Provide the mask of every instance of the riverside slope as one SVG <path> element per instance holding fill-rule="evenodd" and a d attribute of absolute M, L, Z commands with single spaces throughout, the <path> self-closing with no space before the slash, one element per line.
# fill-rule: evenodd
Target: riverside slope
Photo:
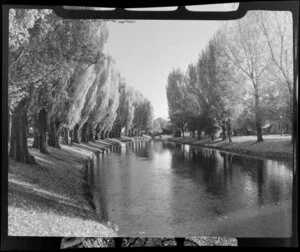
<path fill-rule="evenodd" d="M 183 138 L 181 137 L 174 137 L 166 138 L 170 141 L 174 142 L 202 147 L 210 148 L 237 154 L 246 155 L 254 157 L 265 158 L 274 160 L 285 161 L 293 161 L 293 146 L 291 142 L 291 135 L 285 135 L 283 136 L 279 135 L 264 135 L 264 142 L 256 142 L 256 136 L 233 136 L 231 144 L 228 141 L 228 139 L 224 141 L 220 139 L 217 139 L 213 141 L 208 137 L 203 137 L 202 141 L 197 139 L 198 138 L 188 137 Z"/>
<path fill-rule="evenodd" d="M 8 236 L 35 236 L 88 237 L 114 237 L 118 236 L 114 230 L 100 222 L 87 195 L 88 186 L 85 180 L 87 165 L 87 160 L 92 160 L 95 153 L 99 153 L 114 144 L 105 140 L 106 145 L 96 142 L 92 144 L 84 144 L 69 146 L 61 145 L 61 149 L 49 147 L 50 154 L 42 154 L 36 149 L 29 147 L 30 153 L 35 157 L 37 164 L 31 165 L 22 164 L 9 159 L 8 182 Z M 29 138 L 29 146 L 31 146 L 32 140 Z"/>

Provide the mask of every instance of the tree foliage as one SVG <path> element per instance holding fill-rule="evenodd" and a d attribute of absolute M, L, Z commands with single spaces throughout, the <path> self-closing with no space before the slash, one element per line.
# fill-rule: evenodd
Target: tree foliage
<path fill-rule="evenodd" d="M 61 19 L 50 10 L 18 9 L 10 9 L 9 16 L 9 106 L 12 120 L 11 157 L 26 162 L 30 160 L 27 148 L 28 114 L 29 116 L 29 123 L 35 130 L 35 147 L 42 146 L 39 150 L 46 152 L 46 132 L 48 132 L 48 144 L 57 147 L 61 147 L 59 138 L 64 128 L 65 143 L 69 143 L 70 130 L 74 139 L 81 134 L 85 140 L 94 140 L 96 131 L 112 131 L 115 125 L 129 129 L 133 127 L 144 130 L 150 127 L 152 116 L 152 107 L 149 101 L 142 96 L 139 92 L 127 86 L 114 66 L 114 59 L 103 51 L 108 37 L 108 31 L 104 20 Z M 18 134 L 18 120 L 16 114 L 23 119 L 22 134 Z M 40 141 L 44 142 L 40 146 Z"/>
<path fill-rule="evenodd" d="M 256 133 L 258 141 L 262 141 L 262 129 L 264 125 L 271 123 L 281 118 L 292 120 L 292 53 L 292 19 L 290 13 L 281 12 L 251 11 L 243 19 L 226 22 L 209 41 L 200 54 L 196 64 L 189 64 L 185 75 L 180 69 L 172 70 L 169 75 L 166 90 L 169 108 L 169 116 L 173 125 L 177 129 L 185 130 L 185 125 L 193 134 L 197 130 L 200 139 L 202 132 L 213 137 L 220 129 L 224 140 L 234 132 L 246 132 Z"/>

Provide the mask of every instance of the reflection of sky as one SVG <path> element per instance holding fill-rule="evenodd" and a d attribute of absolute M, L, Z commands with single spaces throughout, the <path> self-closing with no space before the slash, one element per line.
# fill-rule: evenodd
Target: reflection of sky
<path fill-rule="evenodd" d="M 268 177 L 279 182 L 287 183 L 291 183 L 292 181 L 293 173 L 292 175 L 291 169 L 288 169 L 287 164 L 283 162 L 276 161 L 270 160 L 265 160 L 265 166 L 266 172 Z"/>
<path fill-rule="evenodd" d="M 169 151 L 165 151 L 160 153 L 156 153 L 154 154 L 153 165 L 154 171 L 159 173 L 160 172 L 166 172 L 170 173 L 171 171 L 170 163 L 171 159 L 171 154 Z"/>
<path fill-rule="evenodd" d="M 248 175 L 245 175 L 243 181 L 244 186 L 243 188 L 244 200 L 244 204 L 245 202 L 248 208 L 257 202 L 257 184 L 254 183 Z"/>
<path fill-rule="evenodd" d="M 184 149 L 184 151 L 189 152 L 190 148 L 190 145 L 185 144 L 183 145 L 182 145 Z"/>
<path fill-rule="evenodd" d="M 216 151 L 214 155 L 214 156 L 216 160 L 216 167 L 217 169 L 216 170 L 218 175 L 224 168 L 224 162 L 222 156 L 221 157 L 220 152 Z"/>

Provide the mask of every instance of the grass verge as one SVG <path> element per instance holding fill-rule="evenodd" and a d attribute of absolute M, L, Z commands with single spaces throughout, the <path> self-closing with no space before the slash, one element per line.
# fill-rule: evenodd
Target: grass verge
<path fill-rule="evenodd" d="M 35 157 L 37 164 L 32 165 L 22 164 L 13 160 L 9 159 L 8 182 L 8 235 L 13 236 L 32 236 L 85 237 L 114 237 L 118 234 L 112 229 L 100 222 L 91 204 L 91 197 L 88 184 L 86 180 L 87 160 L 91 160 L 95 154 L 102 152 L 108 146 L 104 146 L 99 143 L 68 146 L 62 145 L 61 149 L 49 147 L 50 154 L 42 154 L 36 149 L 29 147 L 29 152 Z M 31 146 L 33 140 L 29 139 L 29 146 Z"/>
<path fill-rule="evenodd" d="M 266 158 L 275 160 L 286 161 L 291 161 L 293 158 L 293 146 L 291 142 L 291 136 L 287 135 L 286 136 L 276 135 L 266 135 L 263 142 L 257 142 L 255 136 L 234 136 L 231 143 L 227 140 L 224 141 L 220 139 L 217 139 L 213 141 L 209 138 L 203 138 L 201 141 L 196 138 L 189 137 L 181 138 L 169 138 L 169 141 L 177 142 L 182 144 L 186 144 L 215 149 L 222 150 L 238 154 L 242 154 L 255 157 Z"/>

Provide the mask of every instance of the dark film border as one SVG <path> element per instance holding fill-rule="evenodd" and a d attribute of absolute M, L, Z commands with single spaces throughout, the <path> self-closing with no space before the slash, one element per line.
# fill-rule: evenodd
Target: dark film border
<path fill-rule="evenodd" d="M 80 3 L 69 2 L 59 5 L 77 6 L 110 7 L 118 7 L 114 10 L 110 11 L 70 10 L 65 9 L 61 6 L 53 6 L 51 2 L 45 5 L 39 1 L 33 5 L 27 5 L 11 4 L 2 6 L 2 50 L 3 54 L 2 67 L 2 135 L 3 139 L 2 144 L 2 171 L 1 189 L 2 193 L 1 202 L 1 217 L 2 221 L 1 230 L 1 250 L 14 250 L 59 249 L 60 245 L 61 237 L 20 237 L 16 236 L 12 237 L 7 235 L 8 225 L 7 221 L 8 211 L 8 203 L 7 199 L 8 187 L 8 156 L 7 147 L 8 125 L 8 29 L 8 12 L 10 8 L 22 8 L 53 9 L 56 14 L 63 18 L 82 19 L 86 18 L 93 19 L 124 19 L 189 20 L 230 20 L 242 18 L 249 10 L 259 10 L 290 11 L 293 15 L 293 38 L 294 60 L 294 102 L 293 106 L 294 112 L 293 131 L 296 137 L 296 140 L 293 147 L 293 185 L 292 208 L 292 238 L 237 238 L 239 247 L 298 247 L 298 164 L 297 160 L 298 146 L 298 83 L 299 39 L 299 1 L 239 1 L 239 7 L 236 11 L 224 12 L 191 12 L 183 6 L 188 5 L 213 4 L 231 2 L 222 0 L 206 1 L 183 1 L 171 4 L 161 0 L 158 5 L 152 1 L 148 3 L 127 4 L 111 1 L 104 2 L 100 4 L 95 2 L 87 1 Z M 128 11 L 123 8 L 142 7 L 165 7 L 168 6 L 179 6 L 175 11 Z M 185 237 L 178 237 L 182 241 Z"/>

